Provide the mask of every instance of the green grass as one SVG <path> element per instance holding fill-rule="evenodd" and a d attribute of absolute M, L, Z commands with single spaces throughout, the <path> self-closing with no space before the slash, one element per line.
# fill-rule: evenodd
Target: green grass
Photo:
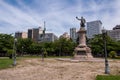
<path fill-rule="evenodd" d="M 96 80 L 120 80 L 120 75 L 97 75 Z"/>
<path fill-rule="evenodd" d="M 12 66 L 13 62 L 13 60 L 6 57 L 2 57 L 2 59 L 0 56 L 0 69 L 10 68 Z"/>

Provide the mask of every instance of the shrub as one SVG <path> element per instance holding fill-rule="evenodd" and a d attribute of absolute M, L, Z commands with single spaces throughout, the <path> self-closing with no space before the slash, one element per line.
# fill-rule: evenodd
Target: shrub
<path fill-rule="evenodd" d="M 12 49 L 8 49 L 7 51 L 7 55 L 8 55 L 10 59 L 12 59 L 12 55 L 13 51 Z"/>
<path fill-rule="evenodd" d="M 47 52 L 48 51 L 44 50 L 44 57 L 47 57 Z"/>
<path fill-rule="evenodd" d="M 75 52 L 74 52 L 70 55 L 73 56 L 75 55 Z"/>
<path fill-rule="evenodd" d="M 109 54 L 110 59 L 111 58 L 115 58 L 117 56 L 115 51 L 111 51 Z"/>

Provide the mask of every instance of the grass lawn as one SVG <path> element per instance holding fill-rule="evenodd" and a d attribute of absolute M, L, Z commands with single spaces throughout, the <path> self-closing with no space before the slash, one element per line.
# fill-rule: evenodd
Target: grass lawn
<path fill-rule="evenodd" d="M 12 66 L 13 62 L 13 60 L 8 58 L 9 57 L 0 57 L 0 69 L 10 68 Z"/>
<path fill-rule="evenodd" d="M 97 75 L 96 80 L 120 80 L 120 75 Z"/>

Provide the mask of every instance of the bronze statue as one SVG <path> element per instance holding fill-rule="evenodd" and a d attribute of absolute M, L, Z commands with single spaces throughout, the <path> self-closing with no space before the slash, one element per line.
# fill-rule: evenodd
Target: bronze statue
<path fill-rule="evenodd" d="M 82 16 L 80 20 L 77 16 L 76 18 L 77 20 L 81 21 L 80 25 L 82 26 L 80 27 L 85 27 L 86 20 L 85 20 Z"/>

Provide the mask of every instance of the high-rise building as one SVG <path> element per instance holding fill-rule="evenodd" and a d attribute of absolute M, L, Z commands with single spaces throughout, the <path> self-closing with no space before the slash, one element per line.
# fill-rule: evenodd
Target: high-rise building
<path fill-rule="evenodd" d="M 22 32 L 22 38 L 27 38 L 27 32 Z"/>
<path fill-rule="evenodd" d="M 116 25 L 113 29 L 114 30 L 120 29 L 120 25 Z"/>
<path fill-rule="evenodd" d="M 54 34 L 52 33 L 45 33 L 45 36 L 43 40 L 43 30 L 40 26 L 39 28 L 28 29 L 28 38 L 29 38 L 37 42 L 44 42 L 42 41 L 49 42 L 53 42 L 59 38 Z"/>
<path fill-rule="evenodd" d="M 76 28 L 70 28 L 70 38 L 75 42 L 76 42 L 77 36 Z"/>
<path fill-rule="evenodd" d="M 87 22 L 87 38 L 93 38 L 95 36 L 93 35 L 100 34 L 102 33 L 102 22 L 100 20 L 96 20 L 96 21 Z"/>
<path fill-rule="evenodd" d="M 28 29 L 28 38 L 32 39 L 33 37 L 33 33 L 32 29 Z"/>
<path fill-rule="evenodd" d="M 64 33 L 59 37 L 62 38 L 70 39 L 70 34 L 69 36 L 67 32 Z"/>
<path fill-rule="evenodd" d="M 43 40 L 43 35 L 42 33 L 40 39 L 39 37 L 39 42 L 44 42 L 42 41 L 49 42 L 53 42 L 59 38 L 54 34 L 52 33 L 46 33 L 44 38 Z"/>
<path fill-rule="evenodd" d="M 113 29 L 114 30 L 107 30 L 107 33 L 112 39 L 116 40 L 120 40 L 120 25 L 116 25 Z"/>
<path fill-rule="evenodd" d="M 15 32 L 15 38 L 27 38 L 27 32 Z"/>
<path fill-rule="evenodd" d="M 28 38 L 29 38 L 37 42 L 39 40 L 40 36 L 40 34 L 43 34 L 43 30 L 40 26 L 39 28 L 28 29 Z"/>
<path fill-rule="evenodd" d="M 33 28 L 33 39 L 34 41 L 38 41 L 39 37 L 39 28 Z"/>

